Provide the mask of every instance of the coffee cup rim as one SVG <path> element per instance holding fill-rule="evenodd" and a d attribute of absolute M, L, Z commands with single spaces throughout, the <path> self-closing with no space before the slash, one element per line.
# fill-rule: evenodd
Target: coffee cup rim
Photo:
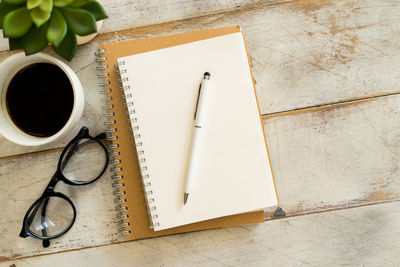
<path fill-rule="evenodd" d="M 46 137 L 39 137 L 27 134 L 17 127 L 12 121 L 7 111 L 5 115 L 2 109 L 3 115 L 8 122 L 8 126 L 12 127 L 12 134 L 6 131 L 2 131 L 0 126 L 0 135 L 12 142 L 20 145 L 29 146 L 35 146 L 42 145 L 53 142 L 66 132 L 67 132 L 76 119 L 76 117 L 80 117 L 83 109 L 78 107 L 83 106 L 83 98 L 84 98 L 82 86 L 77 76 L 70 67 L 60 60 L 44 53 L 38 53 L 27 57 L 23 51 L 12 55 L 0 63 L 0 66 L 10 64 L 14 65 L 19 65 L 16 70 L 8 72 L 9 76 L 2 85 L 3 87 L 9 84 L 15 74 L 20 70 L 25 67 L 35 63 L 49 63 L 57 66 L 63 71 L 68 78 L 72 88 L 74 100 L 72 110 L 66 123 L 58 132 L 53 135 Z M 1 104 L 3 104 L 6 91 L 1 88 Z M 16 63 L 13 63 L 14 60 L 22 60 Z M 24 59 L 29 59 L 24 61 L 23 63 Z"/>

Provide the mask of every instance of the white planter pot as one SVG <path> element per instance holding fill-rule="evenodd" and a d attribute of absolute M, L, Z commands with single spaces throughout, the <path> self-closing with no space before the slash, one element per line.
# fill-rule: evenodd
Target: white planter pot
<path fill-rule="evenodd" d="M 103 20 L 101 20 L 96 22 L 97 26 L 97 32 L 86 36 L 75 36 L 77 37 L 77 41 L 78 45 L 81 45 L 87 43 L 97 36 L 99 33 L 103 24 Z"/>

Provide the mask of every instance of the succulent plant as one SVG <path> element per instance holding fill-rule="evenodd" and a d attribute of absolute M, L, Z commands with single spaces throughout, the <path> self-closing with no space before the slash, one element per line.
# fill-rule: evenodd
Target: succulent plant
<path fill-rule="evenodd" d="M 26 56 L 39 52 L 50 44 L 56 53 L 66 60 L 70 61 L 74 57 L 77 47 L 77 42 L 76 35 L 81 36 L 85 36 L 97 32 L 96 20 L 97 21 L 107 18 L 105 11 L 101 4 L 96 0 L 2 0 L 0 3 L 0 29 L 2 29 L 4 37 L 9 37 L 10 50 L 25 49 Z"/>

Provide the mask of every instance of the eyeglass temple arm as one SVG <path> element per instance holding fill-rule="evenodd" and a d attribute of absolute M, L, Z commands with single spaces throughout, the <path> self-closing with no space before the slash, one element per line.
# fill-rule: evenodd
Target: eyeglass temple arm
<path fill-rule="evenodd" d="M 41 223 L 43 227 L 42 230 L 42 236 L 47 236 L 46 224 L 46 220 L 45 215 L 46 217 L 46 211 L 49 200 L 49 198 L 46 198 L 44 201 L 41 214 Z M 49 247 L 50 243 L 50 240 L 43 240 L 43 247 Z"/>
<path fill-rule="evenodd" d="M 44 201 L 42 208 L 41 217 L 42 232 L 42 236 L 47 236 L 47 232 L 45 226 L 46 221 L 45 220 L 46 211 L 49 199 L 47 197 Z M 38 203 L 29 215 L 29 216 L 27 219 L 27 226 L 30 227 L 41 205 Z M 43 240 L 43 247 L 47 247 L 50 245 L 50 241 L 48 240 Z M 23 229 L 20 234 L 21 237 L 26 237 L 23 233 Z"/>
<path fill-rule="evenodd" d="M 37 213 L 40 206 L 41 205 L 36 205 L 32 211 L 29 215 L 27 219 L 27 226 L 30 227 L 32 223 L 34 218 Z M 20 237 L 25 237 L 27 236 L 24 231 L 24 228 L 21 230 Z"/>
<path fill-rule="evenodd" d="M 30 213 L 27 219 L 27 226 L 30 227 L 41 205 L 38 203 Z M 45 194 L 46 192 L 53 191 L 56 184 L 57 184 L 58 180 L 56 177 L 57 176 L 53 176 L 46 188 L 45 192 L 42 194 Z M 20 234 L 21 237 L 26 237 L 23 230 L 22 230 Z M 45 204 L 47 205 L 48 199 Z"/>

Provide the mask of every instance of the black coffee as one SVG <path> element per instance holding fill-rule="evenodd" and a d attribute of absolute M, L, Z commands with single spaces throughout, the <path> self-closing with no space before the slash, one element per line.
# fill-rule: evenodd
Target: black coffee
<path fill-rule="evenodd" d="M 70 117 L 73 108 L 74 98 L 72 86 L 69 79 L 62 69 L 55 65 L 47 63 L 37 63 L 28 66 L 21 70 L 14 76 L 9 84 L 6 94 L 6 103 L 9 116 L 17 127 L 27 134 L 39 137 L 48 137 L 53 135 L 62 129 Z"/>

